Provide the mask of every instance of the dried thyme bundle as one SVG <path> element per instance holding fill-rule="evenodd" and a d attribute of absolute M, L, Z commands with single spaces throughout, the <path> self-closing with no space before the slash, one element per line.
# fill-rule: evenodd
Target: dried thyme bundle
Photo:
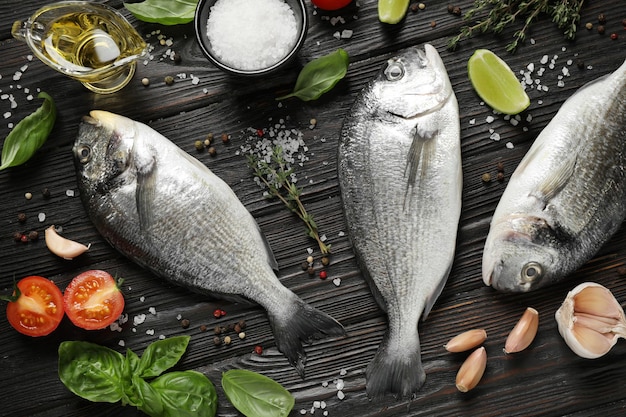
<path fill-rule="evenodd" d="M 585 0 L 475 0 L 473 6 L 462 18 L 467 22 L 475 22 L 461 28 L 460 33 L 449 41 L 448 48 L 455 49 L 460 41 L 471 37 L 475 34 L 488 32 L 496 34 L 501 32 L 508 26 L 516 21 L 523 21 L 523 26 L 514 33 L 512 42 L 507 45 L 506 50 L 511 53 L 515 51 L 519 44 L 524 42 L 531 26 L 541 14 L 548 14 L 559 29 L 563 30 L 566 39 L 571 39 L 575 37 L 580 16 L 580 11 Z M 482 15 L 479 19 L 475 20 L 476 15 Z"/>

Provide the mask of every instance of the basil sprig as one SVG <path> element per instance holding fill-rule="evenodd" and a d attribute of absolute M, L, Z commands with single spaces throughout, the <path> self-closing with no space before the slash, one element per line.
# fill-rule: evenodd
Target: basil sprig
<path fill-rule="evenodd" d="M 139 20 L 146 22 L 157 23 L 165 25 L 173 25 L 189 23 L 194 19 L 195 10 L 199 0 L 146 0 L 139 3 L 124 3 L 124 6 Z"/>
<path fill-rule="evenodd" d="M 111 349 L 96 344 L 80 341 L 70 341 L 62 342 L 59 347 L 59 376 L 64 385 L 75 394 L 90 401 L 115 403 L 121 401 L 122 405 L 132 405 L 152 417 L 214 417 L 217 409 L 217 396 L 215 388 L 208 378 L 199 372 L 191 371 L 180 371 L 164 373 L 178 362 L 186 350 L 189 342 L 190 336 L 177 336 L 155 342 L 148 346 L 141 357 L 129 349 L 125 356 Z"/>
<path fill-rule="evenodd" d="M 0 163 L 0 170 L 20 165 L 28 161 L 40 147 L 44 144 L 50 133 L 54 125 L 56 118 L 56 108 L 53 100 L 46 92 L 40 92 L 37 98 L 43 98 L 44 102 L 37 110 L 20 121 L 12 130 L 6 138 L 3 145 Z"/>
<path fill-rule="evenodd" d="M 281 100 L 292 97 L 297 97 L 304 101 L 309 101 L 318 99 L 321 95 L 331 90 L 340 80 L 344 78 L 347 72 L 349 64 L 349 56 L 345 50 L 339 48 L 337 51 L 315 59 L 307 63 L 302 69 L 298 76 L 293 92 L 277 98 L 277 100 Z"/>
<path fill-rule="evenodd" d="M 233 369 L 224 373 L 222 377 L 222 386 L 229 401 L 243 414 L 247 417 L 256 417 L 260 416 L 269 417 L 287 417 L 294 405 L 295 401 L 294 397 L 283 387 L 275 381 L 261 374 L 246 370 L 240 369 Z"/>

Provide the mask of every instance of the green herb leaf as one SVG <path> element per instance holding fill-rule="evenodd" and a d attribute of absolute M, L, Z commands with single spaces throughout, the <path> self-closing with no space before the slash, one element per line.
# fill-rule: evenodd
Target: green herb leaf
<path fill-rule="evenodd" d="M 66 341 L 61 343 L 58 350 L 59 356 L 59 367 L 58 372 L 61 381 L 71 392 L 89 401 L 114 403 L 120 401 L 124 396 L 123 386 L 121 381 L 124 356 L 113 350 L 96 344 L 79 341 Z"/>
<path fill-rule="evenodd" d="M 44 144 L 50 133 L 54 125 L 56 118 L 56 108 L 54 102 L 50 96 L 44 92 L 40 92 L 37 98 L 43 98 L 44 102 L 37 110 L 19 122 L 13 129 L 6 138 L 3 145 L 0 164 L 0 170 L 20 165 L 28 161 L 40 147 Z"/>
<path fill-rule="evenodd" d="M 142 355 L 136 370 L 140 377 L 145 378 L 152 378 L 160 375 L 166 370 L 174 366 L 180 359 L 185 352 L 187 348 L 190 338 L 189 336 L 177 336 L 153 342 L 146 348 Z"/>
<path fill-rule="evenodd" d="M 298 76 L 293 92 L 284 96 L 278 97 L 277 100 L 281 100 L 292 97 L 297 97 L 304 101 L 309 101 L 318 99 L 322 94 L 327 92 L 333 88 L 340 80 L 344 78 L 347 72 L 349 64 L 349 57 L 345 50 L 341 49 L 327 55 L 314 59 L 305 65 Z"/>
<path fill-rule="evenodd" d="M 165 25 L 171 25 L 184 24 L 193 21 L 196 7 L 199 0 L 146 0 L 140 3 L 124 3 L 124 6 L 139 20 L 146 22 L 157 23 Z"/>
<path fill-rule="evenodd" d="M 133 404 L 140 410 L 152 417 L 159 417 L 163 416 L 164 408 L 159 392 L 151 385 L 137 375 L 132 376 L 132 384 L 140 399 L 137 404 Z"/>
<path fill-rule="evenodd" d="M 287 417 L 294 405 L 295 401 L 294 397 L 283 387 L 275 381 L 263 375 L 250 371 L 239 369 L 226 371 L 222 377 L 222 385 L 226 395 L 230 402 L 243 414 L 248 417 L 255 417 L 259 416 L 272 417 Z"/>
<path fill-rule="evenodd" d="M 163 407 L 162 417 L 214 417 L 217 409 L 217 394 L 214 386 L 208 378 L 201 373 L 193 371 L 179 371 L 167 373 L 157 378 L 150 383 L 151 387 L 160 395 Z"/>

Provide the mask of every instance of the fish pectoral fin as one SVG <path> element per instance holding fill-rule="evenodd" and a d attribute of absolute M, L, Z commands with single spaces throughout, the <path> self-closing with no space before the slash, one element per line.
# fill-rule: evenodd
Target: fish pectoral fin
<path fill-rule="evenodd" d="M 566 186 L 575 170 L 578 158 L 576 153 L 571 153 L 569 157 L 559 166 L 557 170 L 550 172 L 548 176 L 541 182 L 537 188 L 537 194 L 531 194 L 535 197 L 542 201 L 545 208 L 552 199 Z"/>
<path fill-rule="evenodd" d="M 431 158 L 434 153 L 434 146 L 436 137 L 440 131 L 436 130 L 430 130 L 424 129 L 417 125 L 414 129 L 413 136 L 413 140 L 410 147 L 407 160 L 407 164 L 405 174 L 408 178 L 407 185 L 415 185 L 418 172 L 420 172 L 420 178 L 424 177 L 429 167 Z"/>
<path fill-rule="evenodd" d="M 140 230 L 147 230 L 153 222 L 153 214 L 152 210 L 154 197 L 156 188 L 156 172 L 157 168 L 155 160 L 151 160 L 147 163 L 137 167 L 137 183 L 135 195 L 137 212 L 138 212 Z"/>

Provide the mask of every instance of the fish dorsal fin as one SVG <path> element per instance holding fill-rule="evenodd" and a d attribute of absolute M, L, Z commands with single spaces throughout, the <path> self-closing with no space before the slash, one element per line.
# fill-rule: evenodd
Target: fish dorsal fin
<path fill-rule="evenodd" d="M 555 197 L 566 185 L 574 172 L 577 163 L 578 155 L 573 151 L 563 162 L 556 171 L 552 171 L 539 185 L 537 188 L 537 194 L 532 195 L 543 202 L 544 207 L 548 205 L 549 201 Z"/>
<path fill-rule="evenodd" d="M 135 195 L 137 212 L 138 212 L 140 230 L 147 231 L 149 227 L 153 222 L 153 216 L 152 207 L 154 203 L 154 198 L 156 186 L 157 166 L 155 159 L 150 159 L 136 165 L 136 186 Z"/>

